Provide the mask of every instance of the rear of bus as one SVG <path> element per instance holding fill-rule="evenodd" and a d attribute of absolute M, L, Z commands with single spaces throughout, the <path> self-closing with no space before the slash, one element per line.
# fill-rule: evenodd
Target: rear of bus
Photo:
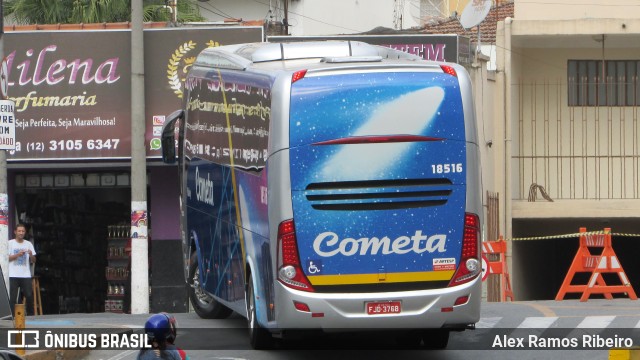
<path fill-rule="evenodd" d="M 471 327 L 479 320 L 481 295 L 480 263 L 481 201 L 479 154 L 469 76 L 463 68 L 454 64 L 408 63 L 391 65 L 380 62 L 339 67 L 302 70 L 295 73 L 291 81 L 288 136 L 289 148 L 275 154 L 269 161 L 290 164 L 279 168 L 278 177 L 290 178 L 292 217 L 278 220 L 276 307 L 278 328 L 320 328 L 328 331 L 354 329 L 462 329 Z"/>

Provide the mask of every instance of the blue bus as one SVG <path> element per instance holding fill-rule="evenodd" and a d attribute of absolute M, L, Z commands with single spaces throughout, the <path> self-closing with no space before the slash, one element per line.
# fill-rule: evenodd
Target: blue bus
<path fill-rule="evenodd" d="M 302 330 L 343 331 L 392 330 L 402 334 L 403 341 L 429 348 L 445 348 L 451 331 L 473 329 L 480 316 L 481 291 L 480 264 L 482 209 L 479 151 L 470 79 L 464 68 L 456 64 L 429 62 L 392 49 L 351 41 L 324 41 L 292 43 L 252 43 L 209 48 L 198 55 L 185 80 L 183 107 L 167 117 L 162 136 L 164 162 L 178 164 L 181 180 L 181 220 L 186 277 L 194 310 L 203 318 L 224 318 L 234 311 L 246 317 L 253 348 L 269 348 L 275 339 L 295 336 Z"/>

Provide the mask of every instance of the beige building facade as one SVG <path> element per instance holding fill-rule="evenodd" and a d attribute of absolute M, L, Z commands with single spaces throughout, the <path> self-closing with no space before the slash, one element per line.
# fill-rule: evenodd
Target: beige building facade
<path fill-rule="evenodd" d="M 592 230 L 613 229 L 614 247 L 635 289 L 640 285 L 640 271 L 634 269 L 633 256 L 640 254 L 640 238 L 634 235 L 640 233 L 640 64 L 640 3 L 631 0 L 607 1 L 556 0 L 552 3 L 515 0 L 514 16 L 498 23 L 495 46 L 497 50 L 495 78 L 488 80 L 494 99 L 493 108 L 482 110 L 494 119 L 486 127 L 490 147 L 483 168 L 492 174 L 485 177 L 485 188 L 500 194 L 500 233 L 511 240 L 537 236 L 537 240 L 512 241 L 510 259 L 514 292 L 519 300 L 554 298 L 578 246 L 578 238 L 554 236 L 575 233 L 582 227 Z"/>

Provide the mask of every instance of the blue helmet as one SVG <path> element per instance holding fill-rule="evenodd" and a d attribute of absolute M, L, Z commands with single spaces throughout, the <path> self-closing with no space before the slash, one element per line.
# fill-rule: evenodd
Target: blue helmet
<path fill-rule="evenodd" d="M 168 337 L 167 336 L 167 341 L 173 344 L 177 336 L 177 327 L 178 329 L 177 321 L 174 316 L 170 314 L 165 312 L 161 312 L 160 314 L 165 315 L 167 318 L 169 322 L 170 328 L 170 333 Z"/>
<path fill-rule="evenodd" d="M 169 317 L 165 314 L 155 314 L 150 316 L 147 320 L 145 324 L 145 332 L 150 340 L 160 343 L 164 342 L 168 339 L 173 336 L 172 327 Z"/>

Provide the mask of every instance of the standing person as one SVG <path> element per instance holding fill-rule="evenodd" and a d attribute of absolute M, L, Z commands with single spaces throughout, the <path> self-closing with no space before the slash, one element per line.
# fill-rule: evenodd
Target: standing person
<path fill-rule="evenodd" d="M 24 239 L 26 232 L 26 226 L 22 224 L 17 224 L 14 231 L 15 238 L 8 242 L 9 265 L 10 297 L 10 307 L 13 314 L 19 288 L 27 301 L 26 306 L 26 313 L 33 316 L 33 292 L 30 265 L 36 261 L 36 253 L 32 243 Z"/>
<path fill-rule="evenodd" d="M 172 325 L 166 315 L 162 314 L 154 314 L 149 317 L 145 324 L 145 332 L 151 348 L 142 348 L 137 357 L 137 360 L 149 360 L 156 359 L 177 360 L 181 360 L 181 357 L 178 351 L 168 343 L 168 338 L 172 336 Z"/>

